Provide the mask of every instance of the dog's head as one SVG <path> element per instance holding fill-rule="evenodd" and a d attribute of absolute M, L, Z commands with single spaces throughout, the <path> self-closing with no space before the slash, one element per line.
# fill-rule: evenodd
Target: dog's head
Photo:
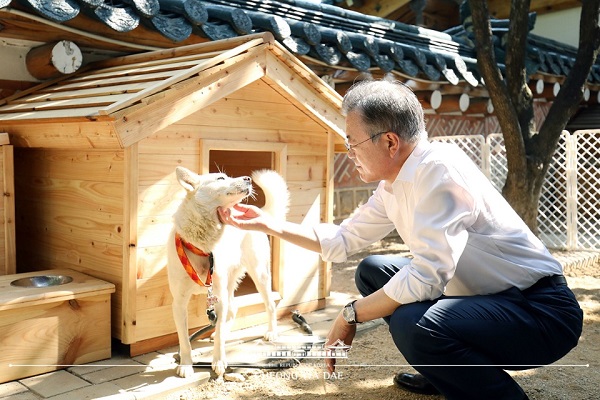
<path fill-rule="evenodd" d="M 232 207 L 233 205 L 254 194 L 251 178 L 247 176 L 232 178 L 223 173 L 212 173 L 201 175 L 195 173 L 184 167 L 176 167 L 176 174 L 178 181 L 185 190 L 195 199 L 195 203 L 200 204 L 209 209 L 215 209 L 218 207 Z"/>

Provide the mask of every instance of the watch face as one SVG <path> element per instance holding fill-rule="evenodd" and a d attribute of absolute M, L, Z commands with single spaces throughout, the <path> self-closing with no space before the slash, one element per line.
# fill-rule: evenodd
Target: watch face
<path fill-rule="evenodd" d="M 352 305 L 347 305 L 343 310 L 343 315 L 344 319 L 348 322 L 355 322 L 355 314 Z"/>

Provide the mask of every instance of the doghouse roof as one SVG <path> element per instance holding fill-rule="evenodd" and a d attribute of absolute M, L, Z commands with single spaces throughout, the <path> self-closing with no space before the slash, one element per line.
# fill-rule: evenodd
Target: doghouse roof
<path fill-rule="evenodd" d="M 253 35 L 116 58 L 91 64 L 74 74 L 49 81 L 5 99 L 0 106 L 0 130 L 10 133 L 12 144 L 23 147 L 94 148 L 125 148 L 261 78 L 327 130 L 338 133 L 341 142 L 343 136 L 344 122 L 340 112 L 341 96 L 277 42 L 269 32 Z"/>

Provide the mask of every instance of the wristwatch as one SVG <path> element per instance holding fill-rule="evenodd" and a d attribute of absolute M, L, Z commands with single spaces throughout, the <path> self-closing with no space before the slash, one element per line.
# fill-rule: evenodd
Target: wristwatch
<path fill-rule="evenodd" d="M 342 311 L 342 315 L 345 320 L 348 324 L 356 324 L 358 323 L 354 306 L 354 303 L 358 300 L 354 300 L 346 305 L 343 309 Z"/>

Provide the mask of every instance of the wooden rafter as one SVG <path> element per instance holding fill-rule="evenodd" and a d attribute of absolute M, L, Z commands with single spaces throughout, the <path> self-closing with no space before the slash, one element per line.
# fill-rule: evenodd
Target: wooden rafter
<path fill-rule="evenodd" d="M 364 0 L 360 6 L 356 7 L 348 7 L 361 13 L 375 16 L 385 18 L 393 14 L 398 10 L 409 4 L 411 0 Z"/>
<path fill-rule="evenodd" d="M 582 2 L 581 0 L 531 0 L 530 9 L 531 12 L 536 12 L 540 14 L 568 9 L 581 6 Z M 494 18 L 503 19 L 509 18 L 511 2 L 506 0 L 488 0 L 488 6 L 490 13 Z"/>

